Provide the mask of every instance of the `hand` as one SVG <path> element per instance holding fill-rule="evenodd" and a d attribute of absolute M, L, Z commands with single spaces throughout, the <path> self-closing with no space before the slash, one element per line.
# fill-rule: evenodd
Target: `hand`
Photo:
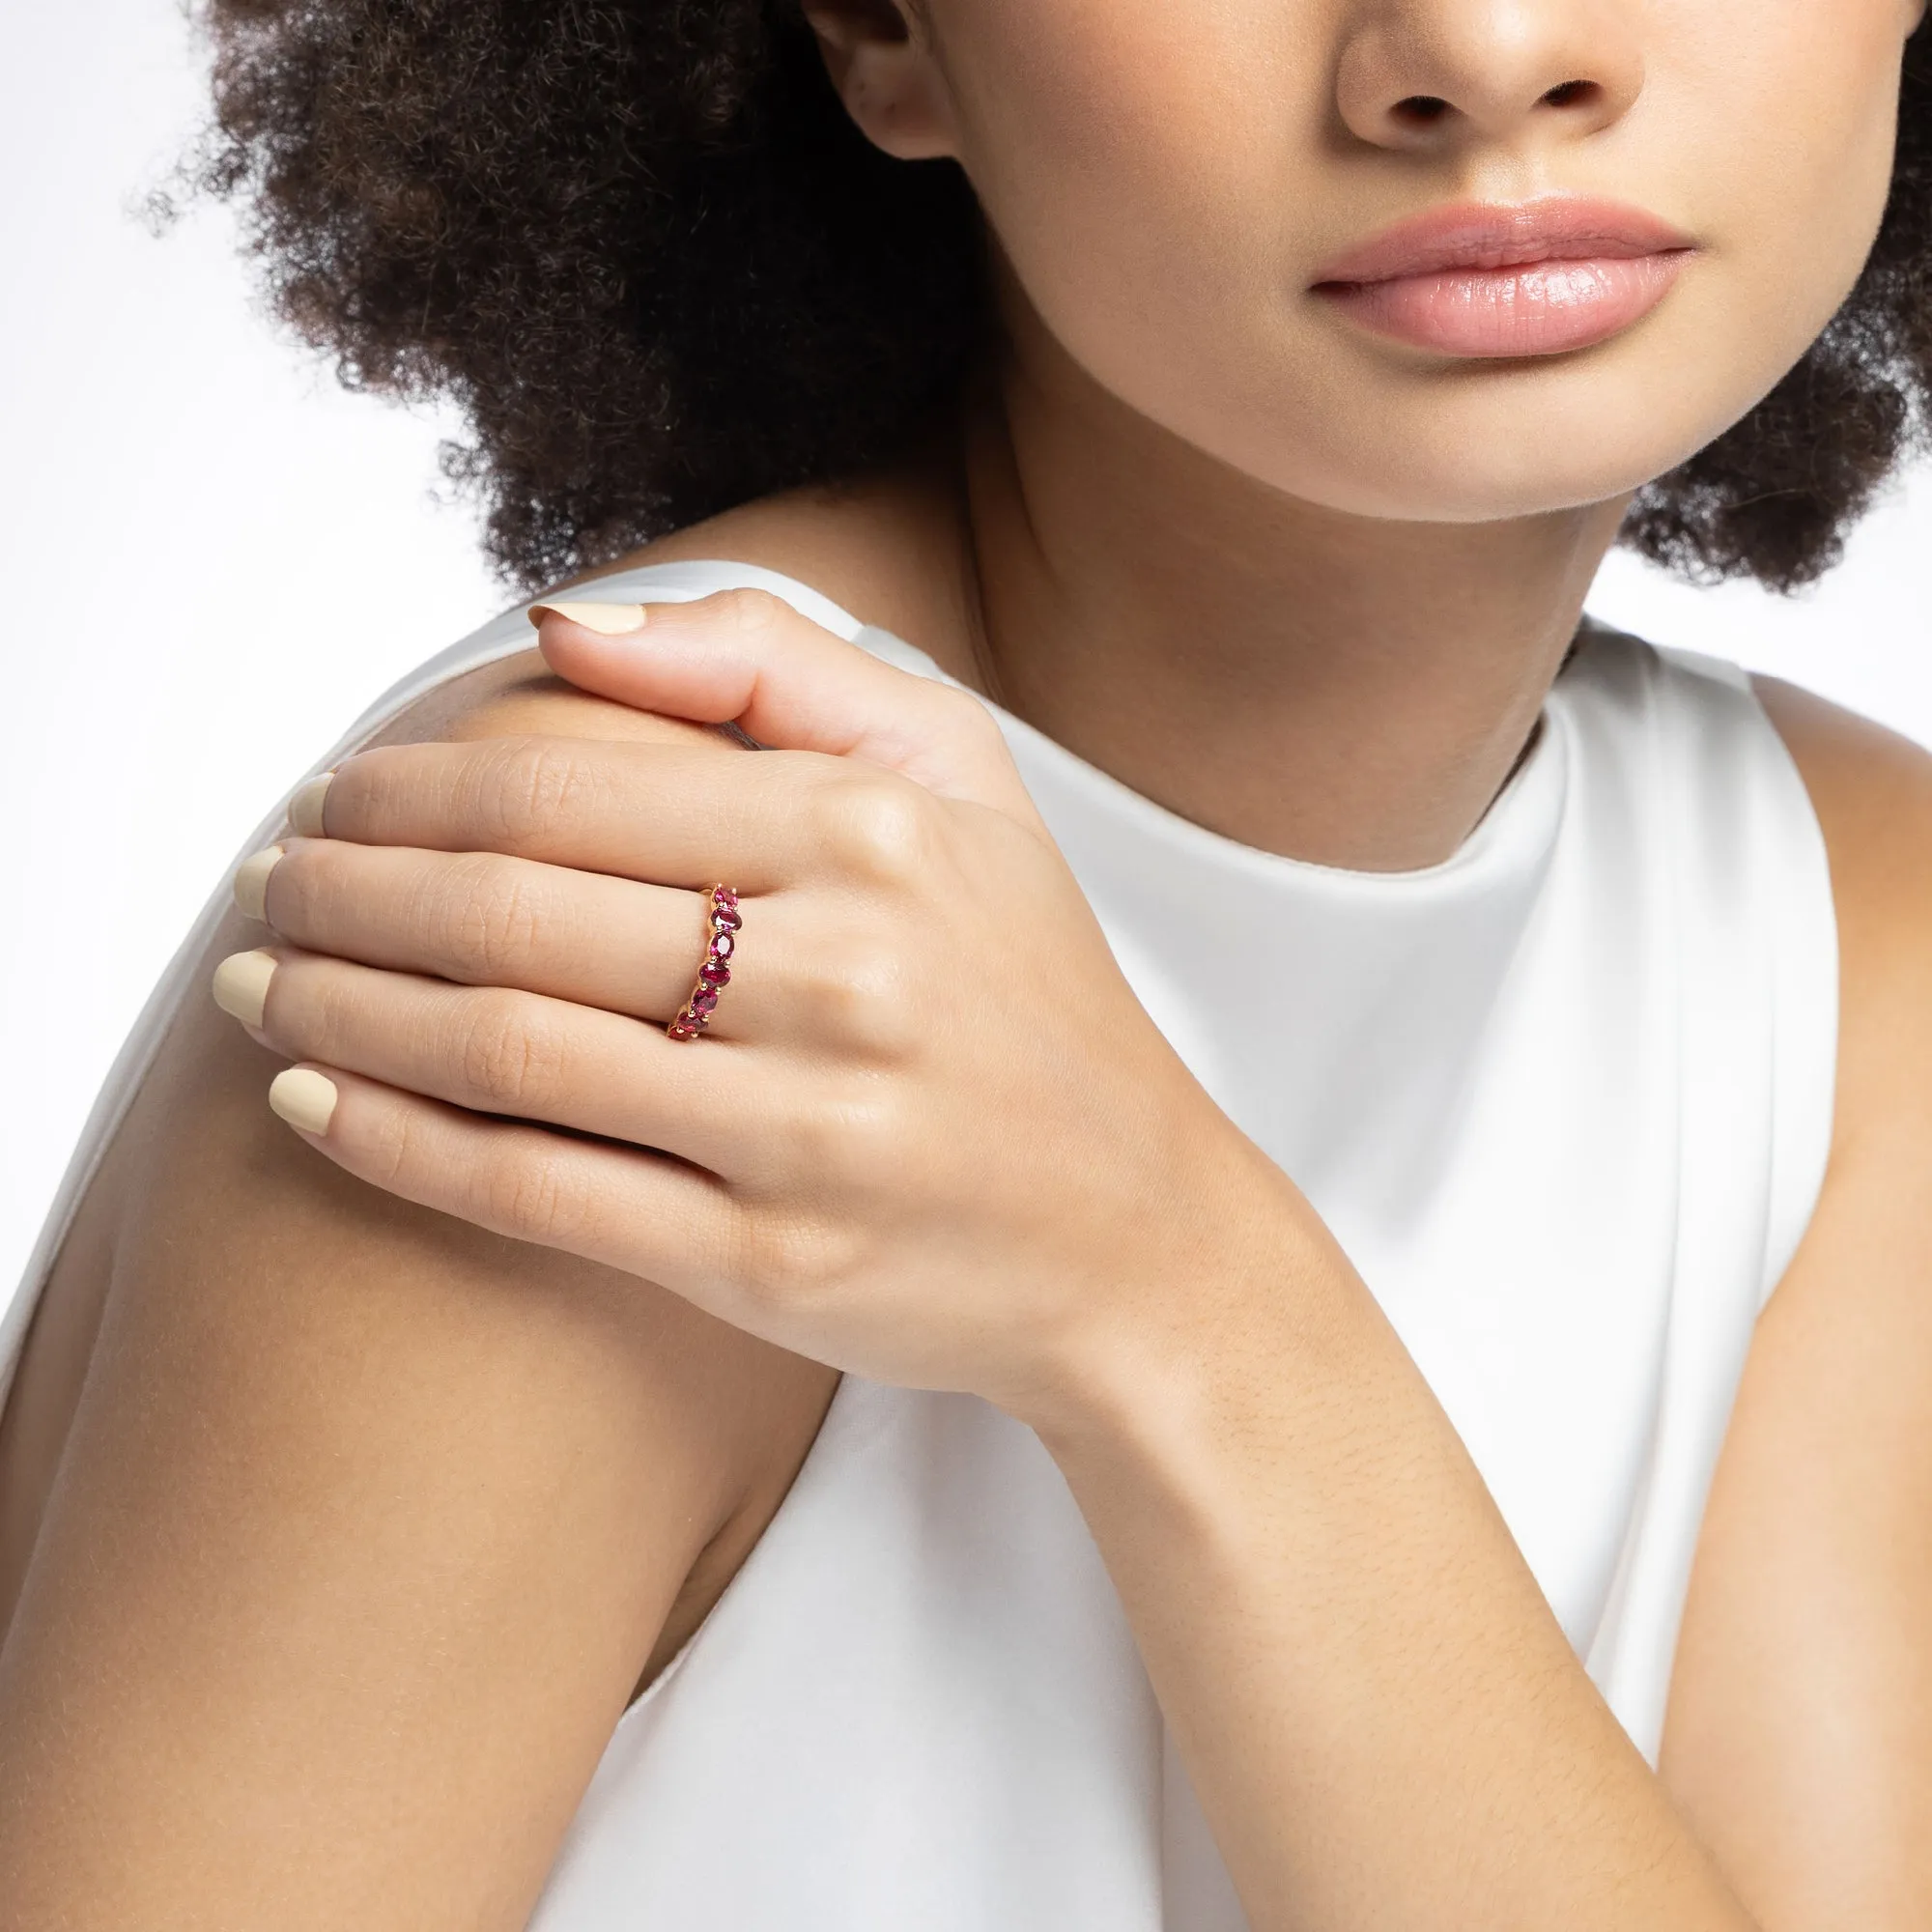
<path fill-rule="evenodd" d="M 216 995 L 263 1042 L 327 1078 L 276 1082 L 310 1141 L 350 1172 L 407 1199 L 652 1279 L 725 1321 L 794 1351 L 882 1381 L 973 1391 L 1019 1412 L 1062 1385 L 1098 1337 L 1199 1274 L 1269 1165 L 1189 1074 L 1133 995 L 1081 890 L 1033 806 L 991 714 L 969 693 L 889 667 L 759 592 L 658 607 L 621 637 L 544 612 L 539 642 L 551 667 L 580 686 L 657 713 L 739 724 L 766 750 L 536 737 L 386 747 L 354 754 L 291 808 L 299 835 L 244 867 L 237 891 L 284 942 L 221 963 Z M 741 895 L 730 979 L 697 1040 L 666 1037 L 706 950 L 709 886 L 722 879 Z"/>

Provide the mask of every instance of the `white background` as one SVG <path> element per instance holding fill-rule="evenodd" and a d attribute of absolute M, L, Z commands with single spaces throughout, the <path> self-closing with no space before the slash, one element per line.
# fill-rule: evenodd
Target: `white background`
<path fill-rule="evenodd" d="M 294 781 L 394 678 L 513 600 L 481 567 L 468 509 L 439 504 L 435 444 L 452 427 L 349 395 L 261 320 L 225 213 L 205 210 L 157 240 L 129 212 L 177 156 L 200 110 L 199 55 L 172 0 L 0 0 L 9 111 L 1 120 L 0 509 L 6 749 L 0 781 L 0 1304 L 16 1278 L 99 1083 L 155 980 L 249 834 Z M 1695 592 L 1613 556 L 1592 603 L 1602 614 L 1656 639 L 1718 652 L 1796 679 L 1932 743 L 1932 476 L 1903 491 L 1860 532 L 1846 566 L 1817 592 L 1784 603 L 1745 586 Z"/>

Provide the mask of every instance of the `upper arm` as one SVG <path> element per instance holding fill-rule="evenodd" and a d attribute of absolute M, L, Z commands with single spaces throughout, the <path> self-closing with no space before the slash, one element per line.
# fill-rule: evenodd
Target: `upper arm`
<path fill-rule="evenodd" d="M 229 1922 L 407 1928 L 522 1926 L 592 1770 L 700 1553 L 742 1543 L 747 1512 L 769 1511 L 814 1432 L 837 1377 L 719 1322 L 647 1281 L 486 1233 L 358 1183 L 272 1118 L 263 1096 L 280 1064 L 202 996 L 185 1002 L 110 1147 L 38 1313 L 1 1444 L 9 1507 L 35 1506 L 31 1559 L 0 1662 L 0 1886 L 14 1924 Z M 703 728 L 646 718 L 536 678 L 526 661 L 436 695 L 383 736 L 682 735 Z M 261 930 L 231 910 L 200 961 L 199 988 L 222 954 L 259 943 Z"/>
<path fill-rule="evenodd" d="M 1840 1009 L 1837 1095 L 1828 1174 L 1807 1235 L 1759 1321 L 1702 1530 L 1673 1682 L 1661 1771 L 1769 1931 L 1854 1924 L 1883 1932 L 1932 1920 L 1932 756 L 1906 739 L 1787 683 L 1765 678 L 1757 690 L 1804 776 L 1826 838 L 1839 935 Z"/>

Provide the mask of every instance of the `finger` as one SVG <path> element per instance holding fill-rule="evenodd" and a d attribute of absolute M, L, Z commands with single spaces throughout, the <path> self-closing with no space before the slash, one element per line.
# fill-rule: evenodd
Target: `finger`
<path fill-rule="evenodd" d="M 787 1088 L 767 1062 L 754 1077 L 746 1067 L 747 1045 L 723 1039 L 671 1040 L 655 1025 L 512 989 L 462 987 L 276 946 L 230 955 L 216 967 L 212 990 L 217 1003 L 270 1047 L 292 1058 L 321 1061 L 472 1112 L 558 1126 L 676 1155 L 730 1180 L 763 1180 L 782 1159 L 790 1135 L 778 1116 Z"/>
<path fill-rule="evenodd" d="M 661 1025 L 668 1022 L 697 986 L 697 970 L 713 947 L 733 975 L 707 1026 L 707 1037 L 779 1041 L 792 1032 L 810 989 L 793 985 L 781 963 L 789 950 L 773 942 L 792 903 L 785 894 L 760 898 L 752 929 L 753 973 L 739 979 L 744 926 L 713 935 L 707 901 L 695 893 L 486 852 L 450 853 L 328 838 L 291 838 L 243 864 L 235 892 L 242 908 L 306 952 L 468 985 L 517 989 Z"/>
<path fill-rule="evenodd" d="M 487 851 L 701 893 L 720 880 L 756 900 L 796 886 L 901 883 L 926 862 L 941 815 L 958 810 L 900 775 L 818 753 L 771 751 L 753 758 L 705 746 L 533 737 L 398 745 L 359 751 L 297 792 L 287 813 L 297 835 L 450 852 Z"/>
<path fill-rule="evenodd" d="M 649 1279 L 718 1313 L 731 1305 L 729 1287 L 745 1243 L 745 1214 L 720 1181 L 665 1154 L 587 1141 L 524 1123 L 485 1119 L 329 1064 L 305 1063 L 277 1074 L 268 1095 L 275 1113 L 339 1166 L 390 1194 L 458 1217 L 498 1235 L 557 1249 Z"/>
<path fill-rule="evenodd" d="M 837 801 L 811 795 L 851 790 L 865 769 L 810 753 L 749 755 L 709 746 L 526 736 L 389 746 L 358 752 L 296 793 L 288 817 L 297 835 L 450 852 L 490 851 L 563 867 L 702 892 L 721 878 L 743 894 L 766 894 L 823 868 L 825 825 Z M 904 782 L 874 773 L 880 786 Z"/>
<path fill-rule="evenodd" d="M 992 716 L 982 701 L 962 686 L 909 672 L 825 630 L 769 592 L 740 587 L 690 602 L 621 605 L 553 603 L 532 608 L 543 656 L 557 673 L 582 687 L 639 708 L 708 723 L 733 722 L 766 747 L 863 758 L 913 779 L 940 796 L 962 798 L 1033 818 L 1033 808 Z"/>

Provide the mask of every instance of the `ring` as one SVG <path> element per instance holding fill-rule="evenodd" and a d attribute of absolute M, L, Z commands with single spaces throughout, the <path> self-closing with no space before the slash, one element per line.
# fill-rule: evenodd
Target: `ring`
<path fill-rule="evenodd" d="M 711 889 L 709 912 L 711 930 L 706 955 L 699 968 L 695 991 L 666 1029 L 668 1038 L 687 1041 L 697 1037 L 717 1005 L 720 989 L 731 979 L 728 962 L 735 949 L 735 937 L 742 924 L 735 889 L 721 882 Z"/>

